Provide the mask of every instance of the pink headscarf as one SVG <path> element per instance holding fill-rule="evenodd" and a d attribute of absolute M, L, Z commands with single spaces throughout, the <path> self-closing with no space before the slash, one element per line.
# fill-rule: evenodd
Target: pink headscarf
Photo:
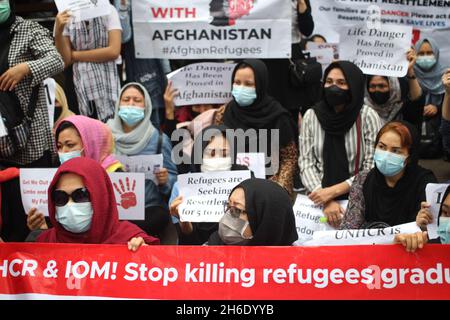
<path fill-rule="evenodd" d="M 58 128 L 65 122 L 69 122 L 75 126 L 81 138 L 83 145 L 84 156 L 92 159 L 98 162 L 105 170 L 112 165 L 119 163 L 119 161 L 113 156 L 113 147 L 114 145 L 112 133 L 108 126 L 101 121 L 80 115 L 74 115 L 66 118 L 58 124 Z"/>

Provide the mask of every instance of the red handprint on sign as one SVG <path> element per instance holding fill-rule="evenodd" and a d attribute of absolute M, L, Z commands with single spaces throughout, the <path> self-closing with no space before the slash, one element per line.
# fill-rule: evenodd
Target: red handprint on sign
<path fill-rule="evenodd" d="M 119 186 L 115 183 L 113 183 L 114 187 L 119 194 L 121 200 L 119 204 L 118 202 L 118 206 L 122 206 L 125 210 L 126 209 L 133 207 L 137 205 L 136 195 L 134 191 L 136 186 L 136 180 L 134 180 L 133 179 L 131 189 L 130 186 L 130 181 L 128 177 L 127 176 L 125 180 L 126 182 L 126 188 L 124 185 L 122 179 L 119 179 L 120 189 Z"/>

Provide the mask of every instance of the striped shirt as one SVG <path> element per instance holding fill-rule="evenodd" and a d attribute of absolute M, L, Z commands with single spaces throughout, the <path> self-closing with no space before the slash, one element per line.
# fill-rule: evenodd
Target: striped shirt
<path fill-rule="evenodd" d="M 300 153 L 299 160 L 300 173 L 302 182 L 308 191 L 311 192 L 322 187 L 323 170 L 323 148 L 325 136 L 325 132 L 322 128 L 318 119 L 312 107 L 305 114 L 302 122 L 299 140 L 299 149 Z M 361 110 L 361 134 L 360 149 L 359 170 L 370 170 L 374 165 L 373 156 L 376 136 L 381 127 L 381 121 L 377 113 L 365 104 Z M 345 135 L 345 145 L 349 167 L 349 172 L 350 178 L 345 181 L 351 186 L 354 176 L 355 161 L 357 150 L 357 127 L 356 122 Z"/>

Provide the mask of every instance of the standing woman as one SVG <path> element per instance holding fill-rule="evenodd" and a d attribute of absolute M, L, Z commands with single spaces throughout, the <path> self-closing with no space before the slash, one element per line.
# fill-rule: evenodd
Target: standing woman
<path fill-rule="evenodd" d="M 234 130 L 241 129 L 245 131 L 253 129 L 258 133 L 251 141 L 246 140 L 244 152 L 248 152 L 253 147 L 258 147 L 258 152 L 265 152 L 266 159 L 270 157 L 272 168 L 268 175 L 272 181 L 276 182 L 286 189 L 291 196 L 293 196 L 293 179 L 297 164 L 298 150 L 296 146 L 297 137 L 291 115 L 273 98 L 267 94 L 269 80 L 266 65 L 260 60 L 244 60 L 236 65 L 232 75 L 233 88 L 232 93 L 234 99 L 216 113 L 215 124 L 223 124 Z M 279 136 L 279 141 L 271 141 L 270 137 L 273 130 L 278 130 Z M 267 140 L 263 140 L 262 131 L 260 129 L 267 129 Z M 273 152 L 273 149 L 278 149 L 278 152 Z"/>
<path fill-rule="evenodd" d="M 423 116 L 422 137 L 420 155 L 423 158 L 435 158 L 441 155 L 442 149 L 442 138 L 439 133 L 439 128 L 441 121 L 442 106 L 445 90 L 441 77 L 445 73 L 445 69 L 440 62 L 440 50 L 438 44 L 431 38 L 424 38 L 416 43 L 417 60 L 414 68 L 415 74 L 421 87 L 425 94 L 425 104 Z"/>
<path fill-rule="evenodd" d="M 298 161 L 300 169 L 301 180 L 309 193 L 309 198 L 317 204 L 324 205 L 324 213 L 330 223 L 337 227 L 341 221 L 344 211 L 336 200 L 346 198 L 355 175 L 361 170 L 370 170 L 373 166 L 373 156 L 375 139 L 380 127 L 380 118 L 374 110 L 364 104 L 364 88 L 365 84 L 363 72 L 354 64 L 348 61 L 338 61 L 332 63 L 325 71 L 323 88 L 324 98 L 305 113 L 300 135 L 300 156 Z"/>
<path fill-rule="evenodd" d="M 119 155 L 125 155 L 129 156 L 163 154 L 163 167 L 156 174 L 157 184 L 148 178 L 145 182 L 145 221 L 132 221 L 145 230 L 149 234 L 159 235 L 170 222 L 170 216 L 167 201 L 171 193 L 172 188 L 177 176 L 177 169 L 171 158 L 172 145 L 168 137 L 154 127 L 150 120 L 152 112 L 152 104 L 150 96 L 144 86 L 138 83 L 129 83 L 123 87 L 120 94 L 120 98 L 116 105 L 115 115 L 113 119 L 109 120 L 107 124 L 111 130 L 115 141 L 115 153 Z"/>
<path fill-rule="evenodd" d="M 73 63 L 73 80 L 81 114 L 106 122 L 114 113 L 114 105 L 118 98 L 119 88 L 119 76 L 115 60 L 120 56 L 121 46 L 121 26 L 118 14 L 114 6 L 110 5 L 112 12 L 108 15 L 84 21 L 75 21 L 67 10 L 57 14 L 55 25 L 55 43 L 64 60 L 66 68 Z"/>
<path fill-rule="evenodd" d="M 36 23 L 15 15 L 14 1 L 0 0 L 0 98 L 2 102 L 10 104 L 13 100 L 26 114 L 32 96 L 33 88 L 41 84 L 45 79 L 63 71 L 64 66 L 62 58 L 53 45 L 53 40 L 48 30 Z M 23 166 L 36 167 L 52 167 L 52 155 L 55 155 L 52 132 L 49 124 L 48 113 L 43 86 L 39 87 L 35 105 L 35 110 L 26 146 L 9 159 Z"/>

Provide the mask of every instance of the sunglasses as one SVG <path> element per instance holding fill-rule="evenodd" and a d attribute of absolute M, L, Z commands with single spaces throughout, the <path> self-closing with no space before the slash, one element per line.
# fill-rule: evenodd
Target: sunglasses
<path fill-rule="evenodd" d="M 79 188 L 75 190 L 70 194 L 69 194 L 62 190 L 54 190 L 52 193 L 52 197 L 55 204 L 55 206 L 61 207 L 67 204 L 70 198 L 76 203 L 90 202 L 90 196 L 89 191 L 85 188 Z"/>
<path fill-rule="evenodd" d="M 236 218 L 239 218 L 241 214 L 246 214 L 246 211 L 238 208 L 227 203 L 225 203 L 224 206 L 224 212 L 230 212 L 231 215 Z"/>

